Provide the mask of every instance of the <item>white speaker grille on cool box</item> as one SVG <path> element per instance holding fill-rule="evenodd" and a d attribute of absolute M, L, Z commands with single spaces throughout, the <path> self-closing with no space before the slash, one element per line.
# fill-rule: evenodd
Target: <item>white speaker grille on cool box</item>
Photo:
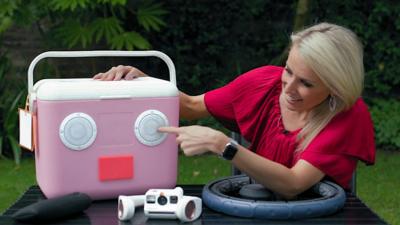
<path fill-rule="evenodd" d="M 161 112 L 157 110 L 148 110 L 141 113 L 136 120 L 134 125 L 134 129 L 135 135 L 140 142 L 145 145 L 150 146 L 154 146 L 160 144 L 167 137 L 167 133 L 161 133 L 156 130 L 160 127 L 167 126 L 169 125 L 169 123 L 166 116 Z"/>
<path fill-rule="evenodd" d="M 95 141 L 97 133 L 96 123 L 90 116 L 84 113 L 73 113 L 64 118 L 61 124 L 59 132 L 60 138 L 64 145 L 72 150 L 83 150 L 87 148 Z"/>

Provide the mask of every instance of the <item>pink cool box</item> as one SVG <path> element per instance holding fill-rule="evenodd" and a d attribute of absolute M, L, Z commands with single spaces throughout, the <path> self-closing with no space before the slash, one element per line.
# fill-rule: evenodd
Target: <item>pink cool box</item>
<path fill-rule="evenodd" d="M 45 52 L 35 58 L 30 65 L 28 73 L 28 81 L 30 97 L 30 108 L 37 116 L 37 148 L 35 152 L 37 182 L 45 195 L 50 198 L 74 192 L 82 192 L 88 194 L 94 199 L 110 199 L 122 194 L 126 195 L 143 194 L 150 188 L 172 188 L 176 186 L 177 172 L 177 158 L 178 148 L 175 139 L 175 135 L 169 135 L 156 131 L 159 126 L 178 126 L 179 118 L 179 93 L 176 86 L 174 65 L 168 56 L 158 51 L 85 51 L 81 52 Z M 48 79 L 40 80 L 33 87 L 33 71 L 36 64 L 41 59 L 51 57 L 96 57 L 99 56 L 128 56 L 132 57 L 155 56 L 164 60 L 167 64 L 169 69 L 171 82 L 149 77 L 143 77 L 128 81 L 98 81 L 90 79 Z"/>

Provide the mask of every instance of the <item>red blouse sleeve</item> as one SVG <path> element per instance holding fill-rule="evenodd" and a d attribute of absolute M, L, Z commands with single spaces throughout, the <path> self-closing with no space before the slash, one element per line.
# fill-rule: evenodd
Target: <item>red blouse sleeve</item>
<path fill-rule="evenodd" d="M 229 129 L 243 134 L 243 129 L 244 129 L 255 122 L 247 118 L 255 118 L 255 114 L 258 108 L 259 102 L 263 101 L 264 94 L 274 87 L 278 80 L 280 80 L 280 76 L 283 70 L 282 67 L 270 66 L 264 66 L 252 70 L 241 75 L 231 82 L 220 88 L 207 92 L 204 98 L 207 109 L 211 115 Z"/>
<path fill-rule="evenodd" d="M 240 132 L 235 118 L 232 104 L 232 100 L 235 88 L 238 78 L 224 86 L 214 90 L 205 93 L 204 99 L 206 107 L 210 114 L 226 127 L 233 131 Z"/>
<path fill-rule="evenodd" d="M 373 124 L 366 105 L 360 97 L 350 110 L 341 113 L 334 117 L 330 123 L 321 131 L 301 154 L 299 158 L 305 160 L 321 170 L 328 176 L 332 178 L 344 187 L 348 187 L 352 174 L 356 167 L 357 158 L 369 165 L 374 164 L 375 160 L 375 148 Z"/>

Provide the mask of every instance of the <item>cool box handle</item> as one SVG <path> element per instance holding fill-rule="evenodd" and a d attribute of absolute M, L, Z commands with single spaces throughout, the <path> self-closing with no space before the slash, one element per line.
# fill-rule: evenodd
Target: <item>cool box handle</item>
<path fill-rule="evenodd" d="M 175 67 L 170 57 L 164 53 L 159 51 L 152 50 L 144 51 L 103 51 L 50 51 L 42 53 L 35 57 L 31 63 L 28 69 L 28 91 L 31 92 L 33 87 L 33 75 L 34 69 L 37 63 L 41 60 L 45 58 L 56 58 L 77 57 L 149 57 L 153 56 L 161 59 L 167 64 L 169 71 L 170 82 L 176 86 L 176 72 Z"/>
<path fill-rule="evenodd" d="M 167 65 L 169 70 L 169 74 L 170 82 L 176 86 L 176 72 L 175 67 L 170 57 L 163 53 L 159 51 L 152 50 L 146 51 L 107 51 L 50 51 L 42 53 L 35 57 L 29 66 L 28 71 L 28 94 L 32 93 L 33 87 L 33 75 L 34 69 L 37 63 L 41 60 L 45 58 L 55 58 L 78 57 L 148 57 L 152 56 L 157 57 L 163 60 Z M 30 102 L 30 106 L 32 106 L 32 102 Z"/>

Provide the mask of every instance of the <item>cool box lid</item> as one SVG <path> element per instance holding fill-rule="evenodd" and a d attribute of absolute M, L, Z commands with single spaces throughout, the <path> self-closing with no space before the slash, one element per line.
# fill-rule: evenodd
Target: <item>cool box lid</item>
<path fill-rule="evenodd" d="M 179 92 L 176 86 L 168 81 L 163 80 L 151 77 L 142 77 L 131 80 L 109 81 L 104 81 L 94 80 L 90 78 L 74 79 L 44 79 L 37 82 L 33 87 L 33 91 L 35 94 L 37 99 L 42 100 L 47 100 L 51 101 L 58 100 L 76 100 L 111 99 L 145 97 L 171 97 L 178 96 Z"/>

